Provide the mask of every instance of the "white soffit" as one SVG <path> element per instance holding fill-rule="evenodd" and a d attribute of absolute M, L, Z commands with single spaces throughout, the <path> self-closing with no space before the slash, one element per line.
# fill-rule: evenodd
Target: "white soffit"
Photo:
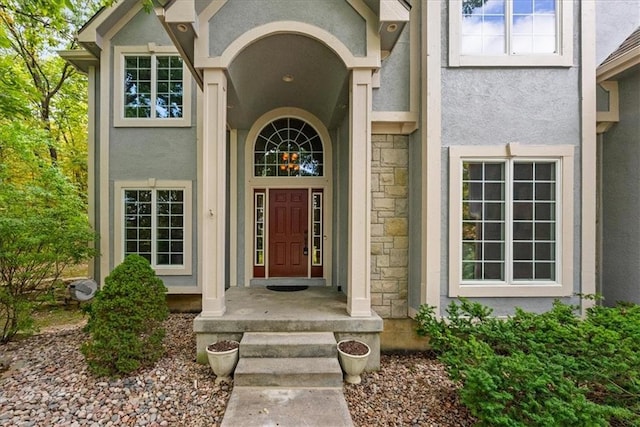
<path fill-rule="evenodd" d="M 410 10 L 403 4 L 398 0 L 380 0 L 380 22 L 408 22 L 410 15 Z"/>

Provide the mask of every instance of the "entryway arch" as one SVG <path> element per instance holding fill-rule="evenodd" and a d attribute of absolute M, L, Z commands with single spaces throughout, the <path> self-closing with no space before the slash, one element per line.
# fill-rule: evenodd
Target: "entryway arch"
<path fill-rule="evenodd" d="M 272 110 L 255 121 L 248 134 L 245 146 L 245 243 L 245 276 L 246 280 L 292 277 L 309 279 L 331 286 L 332 268 L 331 258 L 333 244 L 332 237 L 333 194 L 332 181 L 332 145 L 330 135 L 322 121 L 309 112 L 298 108 L 286 107 Z"/>
<path fill-rule="evenodd" d="M 281 115 L 280 109 L 292 108 L 295 113 L 324 133 L 324 141 L 330 141 L 326 127 L 340 140 L 340 146 L 344 148 L 340 190 L 348 196 L 341 202 L 345 214 L 340 223 L 340 241 L 345 243 L 336 259 L 342 260 L 341 271 L 346 274 L 336 282 L 347 295 L 347 311 L 351 317 L 367 317 L 371 315 L 370 260 L 371 232 L 371 157 L 372 77 L 379 64 L 377 55 L 362 57 L 363 63 L 347 65 L 336 52 L 311 34 L 268 32 L 269 36 L 257 40 L 241 49 L 230 64 L 204 63 L 203 74 L 201 166 L 202 176 L 199 195 L 201 234 L 200 256 L 199 279 L 203 293 L 203 317 L 222 316 L 225 311 L 225 263 L 228 252 L 225 246 L 225 235 L 228 230 L 225 193 L 229 175 L 227 168 L 227 130 L 252 129 L 246 143 L 251 146 L 260 127 L 258 123 L 270 114 Z M 284 177 L 269 188 L 313 188 L 312 179 L 325 180 L 317 184 L 326 189 L 325 202 L 332 202 L 331 173 L 327 172 L 323 177 L 292 177 Z M 253 207 L 251 199 L 259 177 L 247 175 L 244 182 L 245 212 L 243 243 L 252 242 Z M 253 243 L 250 250 L 244 249 L 244 285 L 252 276 Z M 325 253 L 331 253 L 332 231 L 325 228 L 323 236 L 327 236 Z M 323 271 L 327 284 L 331 284 L 331 266 L 325 264 Z M 242 166 L 247 174 L 253 158 L 245 158 Z M 326 204 L 325 214 L 331 214 L 334 209 Z M 324 223 L 330 227 L 333 221 L 326 219 Z M 324 256 L 325 261 L 331 262 L 331 256 Z"/>

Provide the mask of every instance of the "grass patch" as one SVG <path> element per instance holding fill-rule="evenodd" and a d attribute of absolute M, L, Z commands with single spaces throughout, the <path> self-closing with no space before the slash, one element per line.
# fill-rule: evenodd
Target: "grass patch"
<path fill-rule="evenodd" d="M 34 324 L 38 331 L 50 328 L 65 326 L 78 325 L 86 320 L 86 315 L 76 302 L 73 302 L 66 306 L 58 306 L 60 305 L 42 307 L 33 313 Z"/>
<path fill-rule="evenodd" d="M 84 263 L 82 264 L 78 264 L 70 265 L 65 268 L 61 277 L 65 278 L 88 277 L 88 264 Z"/>

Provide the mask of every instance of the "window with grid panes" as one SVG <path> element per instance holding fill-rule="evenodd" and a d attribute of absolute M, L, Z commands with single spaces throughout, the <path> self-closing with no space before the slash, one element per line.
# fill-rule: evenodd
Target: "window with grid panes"
<path fill-rule="evenodd" d="M 558 231 L 558 199 L 557 161 L 516 160 L 494 161 L 474 161 L 463 161 L 462 168 L 462 230 L 461 279 L 463 283 L 470 283 L 488 281 L 509 282 L 528 281 L 555 282 L 557 278 Z"/>
<path fill-rule="evenodd" d="M 185 262 L 185 214 L 184 191 L 179 189 L 124 189 L 124 255 L 138 254 L 146 258 L 154 266 L 182 266 Z"/>
<path fill-rule="evenodd" d="M 323 168 L 324 157 L 322 141 L 318 133 L 311 125 L 304 121 L 293 117 L 287 117 L 274 120 L 262 129 L 255 143 L 254 158 L 254 177 L 312 177 L 324 175 Z"/>
<path fill-rule="evenodd" d="M 181 58 L 176 55 L 144 54 L 131 55 L 127 54 L 124 58 L 124 118 L 151 118 L 155 119 L 182 118 L 184 113 L 184 102 L 183 63 Z"/>
<path fill-rule="evenodd" d="M 573 62 L 571 57 L 573 38 L 572 33 L 573 23 L 572 3 L 561 0 L 449 0 L 450 14 L 450 66 L 528 66 L 569 66 Z"/>

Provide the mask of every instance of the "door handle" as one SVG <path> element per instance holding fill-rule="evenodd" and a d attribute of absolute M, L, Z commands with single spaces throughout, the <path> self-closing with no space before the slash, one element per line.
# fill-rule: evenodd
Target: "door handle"
<path fill-rule="evenodd" d="M 308 239 L 308 230 L 305 230 L 304 233 L 304 241 L 303 254 L 304 256 L 308 256 L 308 243 L 307 245 Z"/>

